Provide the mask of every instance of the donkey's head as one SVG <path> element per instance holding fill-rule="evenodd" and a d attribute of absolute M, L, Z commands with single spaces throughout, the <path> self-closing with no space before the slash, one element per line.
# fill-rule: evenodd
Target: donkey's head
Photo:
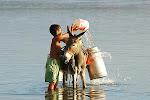
<path fill-rule="evenodd" d="M 81 51 L 82 40 L 81 39 L 82 35 L 86 32 L 83 32 L 77 35 L 72 35 L 71 30 L 70 32 L 68 25 L 67 28 L 69 35 L 69 39 L 67 43 L 66 44 L 66 49 L 64 54 L 65 62 L 66 63 L 68 63 L 71 58 L 75 55 L 76 55 L 80 54 L 78 53 L 83 51 Z"/>

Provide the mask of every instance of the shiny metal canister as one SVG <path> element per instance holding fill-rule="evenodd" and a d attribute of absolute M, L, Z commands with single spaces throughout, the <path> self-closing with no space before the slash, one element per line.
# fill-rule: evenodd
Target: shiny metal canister
<path fill-rule="evenodd" d="M 107 73 L 105 65 L 103 60 L 102 55 L 100 51 L 97 47 L 92 47 L 94 48 L 90 48 L 88 49 L 89 57 L 88 55 L 89 62 L 88 73 L 89 71 L 89 76 L 91 80 L 94 79 L 101 78 L 107 76 Z"/>

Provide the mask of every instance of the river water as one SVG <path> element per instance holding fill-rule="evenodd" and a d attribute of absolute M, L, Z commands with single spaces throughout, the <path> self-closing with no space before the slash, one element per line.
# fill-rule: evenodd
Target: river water
<path fill-rule="evenodd" d="M 0 99 L 3 100 L 66 100 L 71 99 L 86 100 L 150 100 L 150 57 L 149 53 L 150 49 L 150 33 L 149 35 L 150 29 L 150 1 L 148 0 L 79 0 L 0 0 L 0 81 Z M 105 64 L 108 72 L 108 76 L 102 79 L 90 80 L 87 70 L 86 72 L 86 80 L 87 88 L 82 90 L 82 84 L 80 79 L 78 82 L 78 88 L 74 90 L 72 89 L 71 78 L 67 82 L 67 86 L 63 87 L 60 81 L 58 85 L 58 89 L 52 92 L 47 91 L 48 83 L 44 83 L 45 67 L 46 61 L 46 57 L 49 52 L 52 36 L 49 32 L 49 26 L 55 23 L 60 24 L 64 33 L 66 32 L 66 25 L 72 26 L 71 25 L 76 18 L 80 18 L 88 20 L 90 24 L 89 33 L 90 31 L 93 41 L 94 45 L 98 47 L 103 54 Z M 85 39 L 83 36 L 84 45 L 86 44 Z M 77 31 L 76 34 L 80 33 L 82 31 Z"/>

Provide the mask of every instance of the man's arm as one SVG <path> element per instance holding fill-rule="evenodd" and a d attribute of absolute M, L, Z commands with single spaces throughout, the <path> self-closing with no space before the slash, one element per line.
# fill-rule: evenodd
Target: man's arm
<path fill-rule="evenodd" d="M 62 40 L 64 43 L 68 41 L 70 39 L 68 38 L 63 38 L 63 40 Z"/>
<path fill-rule="evenodd" d="M 56 41 L 60 41 L 67 42 L 69 40 L 68 36 L 70 35 L 67 33 L 65 33 L 65 34 L 57 36 Z M 73 26 L 72 24 L 71 29 L 72 34 L 79 29 L 78 28 L 78 27 L 74 25 Z"/>
<path fill-rule="evenodd" d="M 74 25 L 72 25 L 71 28 L 71 32 L 72 34 L 76 31 L 78 30 L 78 26 Z M 66 33 L 62 35 L 64 37 L 68 37 L 69 35 L 70 34 Z"/>
<path fill-rule="evenodd" d="M 61 41 L 66 42 L 70 39 L 62 36 L 64 35 L 60 35 L 56 37 L 56 41 Z"/>

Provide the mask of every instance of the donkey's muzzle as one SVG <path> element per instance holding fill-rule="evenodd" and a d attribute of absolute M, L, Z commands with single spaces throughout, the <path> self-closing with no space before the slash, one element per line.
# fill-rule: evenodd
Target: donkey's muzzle
<path fill-rule="evenodd" d="M 60 60 L 61 58 L 61 63 L 62 61 L 65 65 L 66 64 L 70 61 L 68 61 L 66 56 L 65 55 L 61 55 Z"/>
<path fill-rule="evenodd" d="M 64 61 L 65 65 L 66 64 L 70 62 L 67 60 Z"/>
<path fill-rule="evenodd" d="M 63 57 L 65 63 L 67 64 L 71 58 L 73 56 L 69 53 L 67 51 L 64 55 L 64 59 Z"/>

